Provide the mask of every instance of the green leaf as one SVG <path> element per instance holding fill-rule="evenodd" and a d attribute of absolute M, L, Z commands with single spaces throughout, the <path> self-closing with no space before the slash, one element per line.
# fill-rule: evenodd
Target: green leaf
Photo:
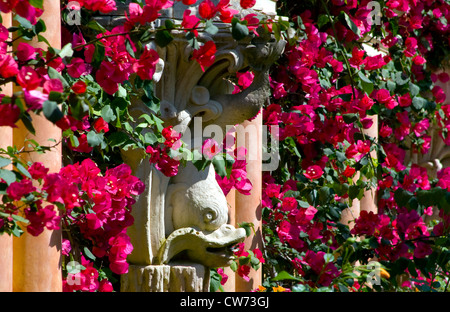
<path fill-rule="evenodd" d="M 158 139 L 156 135 L 152 132 L 148 132 L 146 133 L 145 133 L 144 137 L 144 141 L 146 144 L 150 144 L 151 145 L 157 142 Z"/>
<path fill-rule="evenodd" d="M 286 271 L 282 271 L 278 273 L 277 276 L 271 279 L 272 282 L 278 281 L 287 280 L 301 281 L 302 280 L 293 276 L 287 272 Z"/>
<path fill-rule="evenodd" d="M 36 8 L 43 9 L 43 0 L 29 0 L 29 4 Z"/>
<path fill-rule="evenodd" d="M 87 247 L 84 247 L 83 251 L 85 256 L 91 259 L 92 260 L 96 260 L 96 258 L 92 253 Z"/>
<path fill-rule="evenodd" d="M 426 103 L 427 105 L 427 100 L 421 97 L 414 97 L 412 100 L 412 105 L 416 110 L 420 110 L 425 107 Z"/>
<path fill-rule="evenodd" d="M 87 139 L 88 143 L 91 147 L 95 147 L 101 145 L 103 141 L 103 133 L 97 133 L 94 131 L 89 131 L 87 134 Z"/>
<path fill-rule="evenodd" d="M 208 20 L 205 24 L 205 28 L 204 30 L 208 33 L 212 35 L 214 35 L 218 33 L 219 29 L 216 25 L 213 24 L 212 20 Z"/>
<path fill-rule="evenodd" d="M 348 14 L 342 11 L 339 16 L 339 20 L 349 29 L 359 37 L 361 34 L 360 30 L 352 20 Z"/>
<path fill-rule="evenodd" d="M 89 28 L 99 32 L 104 33 L 106 32 L 106 29 L 100 24 L 96 21 L 97 20 L 92 19 L 85 25 Z"/>
<path fill-rule="evenodd" d="M 343 119 L 346 124 L 351 124 L 356 121 L 358 120 L 358 116 L 357 115 L 353 113 L 348 113 L 350 114 L 345 114 L 343 115 Z"/>
<path fill-rule="evenodd" d="M 220 175 L 221 177 L 225 177 L 227 174 L 226 168 L 226 164 L 225 160 L 221 157 L 215 157 L 212 159 L 212 163 L 215 169 L 216 173 Z"/>
<path fill-rule="evenodd" d="M 121 147 L 127 144 L 130 140 L 129 136 L 126 133 L 122 132 L 116 132 L 112 134 L 108 137 L 108 139 L 109 145 L 112 147 Z"/>
<path fill-rule="evenodd" d="M 24 18 L 19 15 L 15 15 L 13 19 L 17 21 L 23 28 L 28 29 L 32 29 L 33 26 L 30 21 L 29 21 L 25 18 Z"/>
<path fill-rule="evenodd" d="M 35 129 L 31 121 L 31 116 L 27 113 L 26 113 L 22 115 L 21 120 L 22 121 L 24 125 L 31 134 L 35 135 Z"/>
<path fill-rule="evenodd" d="M 99 43 L 95 44 L 95 48 L 92 60 L 92 66 L 94 67 L 98 67 L 104 59 L 105 57 L 105 47 L 101 44 L 97 44 Z"/>
<path fill-rule="evenodd" d="M 27 177 L 31 179 L 32 178 L 31 175 L 25 167 L 20 163 L 14 163 L 14 165 L 20 173 L 21 173 Z"/>
<path fill-rule="evenodd" d="M 16 182 L 16 175 L 12 171 L 4 169 L 0 169 L 0 178 L 2 179 L 9 185 L 14 182 Z"/>
<path fill-rule="evenodd" d="M 158 30 L 155 35 L 155 41 L 157 45 L 161 47 L 165 47 L 170 44 L 173 40 L 174 38 L 170 32 L 171 31 L 169 31 L 165 29 L 161 29 L 163 30 Z"/>
<path fill-rule="evenodd" d="M 72 43 L 67 43 L 61 50 L 58 54 L 61 58 L 69 57 L 73 57 L 72 56 L 74 52 L 72 48 Z"/>
<path fill-rule="evenodd" d="M 4 167 L 12 163 L 11 159 L 6 158 L 2 157 L 0 157 L 0 167 Z"/>
<path fill-rule="evenodd" d="M 53 101 L 48 100 L 43 103 L 43 112 L 45 117 L 50 121 L 54 123 L 55 123 L 65 116 L 64 115 L 59 108 L 57 103 Z"/>
<path fill-rule="evenodd" d="M 223 291 L 223 288 L 221 284 L 222 277 L 221 276 L 215 269 L 210 269 L 210 292 L 214 292 L 219 291 L 217 290 Z"/>
<path fill-rule="evenodd" d="M 232 37 L 236 40 L 238 41 L 243 39 L 249 35 L 249 31 L 247 26 L 240 23 L 241 22 L 236 22 L 236 23 L 232 25 Z"/>
<path fill-rule="evenodd" d="M 327 23 L 331 21 L 330 20 L 328 16 L 329 15 L 324 14 L 320 14 L 318 18 L 317 25 L 319 29 L 323 26 L 327 24 Z"/>
<path fill-rule="evenodd" d="M 116 120 L 116 116 L 110 105 L 107 105 L 103 107 L 101 111 L 101 117 L 108 123 L 113 121 Z"/>
<path fill-rule="evenodd" d="M 65 88 L 66 88 L 70 87 L 66 80 L 65 79 L 57 70 L 50 66 L 48 66 L 48 74 L 49 78 L 54 79 L 59 79 L 62 83 Z"/>
<path fill-rule="evenodd" d="M 16 220 L 15 221 L 24 223 L 28 224 L 29 222 L 30 221 L 24 218 L 19 215 L 11 214 L 12 219 Z"/>

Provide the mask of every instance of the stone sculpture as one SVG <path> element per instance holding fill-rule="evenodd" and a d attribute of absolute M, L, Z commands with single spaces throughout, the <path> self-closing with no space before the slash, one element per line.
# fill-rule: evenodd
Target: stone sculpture
<path fill-rule="evenodd" d="M 123 151 L 123 158 L 132 168 L 134 172 L 146 185 L 146 190 L 138 199 L 133 208 L 134 224 L 128 232 L 134 247 L 133 253 L 127 258 L 130 263 L 129 273 L 122 277 L 122 291 L 209 291 L 209 268 L 229 265 L 233 254 L 231 248 L 245 238 L 245 230 L 228 224 L 228 208 L 226 199 L 216 180 L 213 165 L 200 172 L 189 161 L 185 167 L 180 167 L 178 174 L 171 178 L 165 176 L 150 165 L 142 150 Z M 195 61 L 190 60 L 190 49 L 182 32 L 167 46 L 157 50 L 161 58 L 156 76 L 155 94 L 161 101 L 161 116 L 167 125 L 172 125 L 182 134 L 189 129 L 194 131 L 192 120 L 196 117 L 202 116 L 202 129 L 209 124 L 216 124 L 223 128 L 240 123 L 256 115 L 269 95 L 268 69 L 284 50 L 284 42 L 277 42 L 268 34 L 260 30 L 260 37 L 252 36 L 238 42 L 232 39 L 229 32 L 220 32 L 212 38 L 203 32 L 198 39 L 204 42 L 214 39 L 217 49 L 215 63 L 204 72 Z M 250 69 L 255 73 L 254 83 L 248 88 L 237 94 L 231 94 L 232 87 L 227 78 L 238 71 Z M 137 116 L 149 112 L 146 105 L 136 99 L 132 111 Z M 198 134 L 191 139 L 191 148 L 199 148 L 198 142 L 203 142 L 203 134 Z"/>

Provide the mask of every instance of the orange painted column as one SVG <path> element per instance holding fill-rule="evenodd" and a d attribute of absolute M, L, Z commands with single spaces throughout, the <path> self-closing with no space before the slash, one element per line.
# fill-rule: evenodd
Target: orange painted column
<path fill-rule="evenodd" d="M 376 214 L 378 211 L 376 193 L 376 186 L 370 190 L 364 192 L 364 196 L 360 202 L 360 210 L 362 211 L 364 210 L 369 212 L 371 211 Z M 378 141 L 378 115 L 373 115 L 375 116 L 370 116 L 373 122 L 372 126 L 368 129 L 363 132 L 367 135 L 371 137 Z M 376 151 L 372 151 L 371 154 L 372 158 L 375 159 L 378 157 Z"/>
<path fill-rule="evenodd" d="M 247 121 L 242 124 L 243 127 L 238 127 L 237 136 L 237 146 L 244 146 L 247 150 L 247 177 L 251 182 L 253 186 L 250 195 L 246 195 L 236 192 L 236 208 L 235 213 L 236 223 L 248 222 L 254 224 L 255 233 L 248 237 L 244 241 L 246 250 L 252 250 L 256 248 L 262 250 L 262 209 L 261 205 L 262 183 L 262 114 L 261 112 L 251 121 Z M 248 282 L 236 274 L 236 292 L 248 292 L 258 287 L 262 282 L 262 276 L 261 269 L 256 271 L 252 269 L 249 275 L 250 280 Z"/>
<path fill-rule="evenodd" d="M 364 192 L 364 196 L 361 200 L 355 199 L 350 203 L 348 208 L 342 211 L 341 218 L 341 223 L 350 227 L 350 229 L 353 228 L 355 219 L 359 217 L 361 211 L 365 210 L 365 211 L 377 213 L 378 209 L 377 207 L 376 192 L 376 187 Z M 372 126 L 368 129 L 364 130 L 364 134 L 373 138 L 378 139 L 378 116 L 377 115 L 373 116 L 370 116 L 373 122 Z M 372 151 L 371 154 L 372 158 L 376 159 L 377 157 L 376 151 Z M 358 172 L 353 179 L 355 182 L 358 181 L 360 176 Z"/>
<path fill-rule="evenodd" d="M 61 230 L 49 230 L 45 229 L 39 236 L 35 237 L 27 233 L 18 238 L 14 237 L 14 250 L 13 291 L 18 292 L 24 291 L 29 292 L 57 292 L 62 291 L 61 250 Z M 28 148 L 25 143 L 25 139 L 33 139 L 41 145 L 48 145 L 53 144 L 48 139 L 55 139 L 58 143 L 61 139 L 61 130 L 43 117 L 32 114 L 33 125 L 36 131 L 35 135 L 29 133 L 23 124 L 19 124 L 19 128 L 14 129 L 13 137 L 14 144 L 20 149 L 21 147 Z M 60 1 L 49 0 L 45 0 L 43 5 L 44 7 L 44 13 L 41 17 L 45 22 L 47 30 L 44 35 L 52 47 L 59 49 L 61 45 Z M 61 143 L 58 146 L 45 154 L 31 153 L 27 153 L 23 154 L 24 160 L 34 162 L 41 162 L 50 169 L 50 173 L 59 171 L 61 167 Z M 43 43 L 35 42 L 28 42 L 32 45 L 47 50 L 47 46 Z"/>
<path fill-rule="evenodd" d="M 0 235 L 0 292 L 12 292 L 13 275 L 12 277 L 13 267 L 13 241 L 12 236 L 5 234 Z M 11 127 L 4 126 L 0 128 L 0 147 L 6 149 L 7 147 L 12 145 L 13 138 L 12 136 L 13 132 Z M 11 83 L 1 86 L 2 94 L 8 96 L 12 96 L 12 85 Z M 11 14 L 2 14 L 3 25 L 8 29 L 11 25 Z"/>
<path fill-rule="evenodd" d="M 229 219 L 228 223 L 234 226 L 235 227 L 237 227 L 235 216 L 236 202 L 235 203 L 236 197 L 236 192 L 233 188 L 226 196 L 227 201 L 229 210 Z M 228 277 L 227 281 L 226 282 L 224 286 L 223 284 L 224 291 L 229 292 L 235 292 L 236 284 L 236 278 L 237 274 L 229 267 L 225 267 L 224 272 Z"/>

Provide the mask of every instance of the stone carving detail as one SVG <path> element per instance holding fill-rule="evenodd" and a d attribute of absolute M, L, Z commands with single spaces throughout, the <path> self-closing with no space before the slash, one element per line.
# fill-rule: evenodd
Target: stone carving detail
<path fill-rule="evenodd" d="M 229 265 L 233 255 L 231 247 L 245 238 L 245 231 L 228 224 L 228 207 L 226 199 L 215 178 L 213 165 L 200 172 L 189 161 L 185 167 L 180 166 L 178 174 L 170 179 L 150 165 L 147 159 L 143 159 L 144 151 L 123 151 L 123 159 L 132 167 L 134 174 L 145 182 L 146 190 L 139 197 L 133 208 L 134 224 L 128 232 L 134 247 L 133 253 L 127 258 L 130 263 L 130 273 L 122 279 L 122 291 L 134 291 L 138 288 L 144 291 L 156 289 L 149 287 L 144 287 L 136 279 L 136 274 L 142 276 L 145 267 L 164 279 L 167 269 L 175 261 L 199 263 L 207 268 Z M 161 58 L 156 76 L 155 94 L 161 101 L 161 116 L 167 125 L 173 125 L 177 131 L 183 134 L 188 130 L 195 134 L 188 143 L 192 149 L 199 148 L 204 139 L 202 134 L 195 133 L 192 122 L 195 117 L 202 117 L 201 129 L 212 123 L 223 127 L 240 123 L 256 115 L 269 95 L 269 84 L 268 71 L 270 66 L 282 54 L 285 42 L 277 42 L 260 30 L 260 36 L 246 39 L 239 42 L 234 41 L 229 32 L 220 32 L 212 38 L 207 34 L 201 33 L 198 39 L 203 42 L 213 39 L 217 46 L 216 61 L 204 72 L 197 63 L 189 58 L 191 52 L 182 32 L 167 46 L 157 50 Z M 231 94 L 233 87 L 227 79 L 238 71 L 252 68 L 256 75 L 253 84 L 241 93 Z M 136 116 L 149 112 L 146 105 L 136 98 L 131 112 Z M 168 287 L 162 286 L 156 291 L 168 291 Z M 160 266 L 162 271 L 155 273 L 155 266 Z"/>

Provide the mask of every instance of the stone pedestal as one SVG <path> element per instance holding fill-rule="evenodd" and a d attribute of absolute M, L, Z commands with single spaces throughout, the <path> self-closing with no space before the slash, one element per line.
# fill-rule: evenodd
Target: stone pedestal
<path fill-rule="evenodd" d="M 146 266 L 130 265 L 129 272 L 121 276 L 121 291 L 124 292 L 205 292 L 209 291 L 209 269 L 200 264 L 178 263 L 172 263 L 168 265 L 150 265 Z"/>

